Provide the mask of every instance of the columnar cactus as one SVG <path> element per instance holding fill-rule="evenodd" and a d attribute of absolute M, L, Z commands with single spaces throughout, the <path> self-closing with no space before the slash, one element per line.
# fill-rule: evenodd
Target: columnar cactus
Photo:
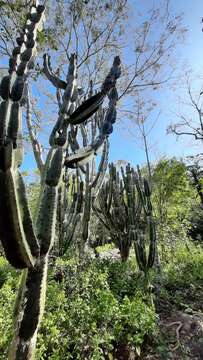
<path fill-rule="evenodd" d="M 137 175 L 133 170 L 133 177 L 136 184 L 137 189 L 142 206 L 144 219 L 146 224 L 146 229 L 143 231 L 138 225 L 137 229 L 132 228 L 130 236 L 134 244 L 135 252 L 138 265 L 140 269 L 146 274 L 148 273 L 149 269 L 153 266 L 157 249 L 156 244 L 156 231 L 155 224 L 153 218 L 153 211 L 151 201 L 151 191 L 150 186 L 146 178 L 142 179 L 141 173 L 139 167 L 137 167 Z M 148 255 L 147 253 L 147 245 L 149 245 Z"/>
<path fill-rule="evenodd" d="M 28 207 L 23 180 L 18 170 L 23 160 L 22 135 L 22 121 L 20 101 L 22 97 L 24 88 L 24 76 L 26 72 L 31 58 L 35 50 L 35 41 L 37 29 L 44 10 L 43 6 L 32 7 L 22 34 L 17 39 L 18 46 L 13 50 L 12 56 L 9 62 L 9 75 L 4 77 L 1 82 L 0 89 L 0 94 L 3 100 L 0 107 L 0 180 L 1 184 L 0 199 L 0 236 L 5 252 L 7 258 L 14 267 L 21 268 L 32 267 L 39 254 L 39 244 L 33 229 L 33 225 Z"/>
<path fill-rule="evenodd" d="M 59 239 L 59 252 L 63 253 L 67 250 L 74 235 L 77 237 L 76 242 L 78 246 L 80 255 L 83 253 L 85 243 L 89 241 L 89 229 L 92 205 L 92 199 L 96 196 L 104 178 L 107 167 L 108 161 L 109 143 L 107 137 L 113 129 L 113 124 L 116 119 L 116 104 L 118 97 L 115 87 L 109 94 L 109 105 L 106 111 L 100 107 L 96 113 L 91 118 L 91 123 L 86 122 L 77 126 L 71 125 L 68 135 L 68 145 L 67 154 L 65 163 L 67 168 L 76 168 L 76 174 L 72 175 L 67 172 L 64 178 L 64 183 L 61 199 L 59 206 L 59 230 L 60 234 Z M 103 139 L 102 147 L 103 146 L 101 159 L 96 172 L 95 159 L 97 153 L 96 146 L 93 152 L 94 144 L 96 144 Z M 67 197 L 72 194 L 73 200 L 68 205 Z M 83 155 L 88 148 L 88 157 L 84 158 Z M 92 89 L 90 85 L 89 97 L 92 98 Z M 83 148 L 79 149 L 81 140 Z M 67 192 L 68 183 L 70 193 Z M 76 187 L 79 190 L 75 191 Z M 76 158 L 78 161 L 74 162 Z"/>
<path fill-rule="evenodd" d="M 48 257 L 55 238 L 55 228 L 57 212 L 58 191 L 64 171 L 65 158 L 67 142 L 67 130 L 70 125 L 80 124 L 88 119 L 98 108 L 103 101 L 105 96 L 114 91 L 116 81 L 120 73 L 120 60 L 116 56 L 112 69 L 102 85 L 101 91 L 76 108 L 78 90 L 76 82 L 77 74 L 77 61 L 75 53 L 71 57 L 66 82 L 59 83 L 64 92 L 57 122 L 50 135 L 50 149 L 42 173 L 41 190 L 37 209 L 33 222 L 28 206 L 24 182 L 18 169 L 21 165 L 23 156 L 21 103 L 26 79 L 26 73 L 31 59 L 35 50 L 37 29 L 45 8 L 34 2 L 21 35 L 17 40 L 18 45 L 13 51 L 12 57 L 9 62 L 9 75 L 3 78 L 0 85 L 0 94 L 3 99 L 0 106 L 0 236 L 7 260 L 16 268 L 24 270 L 14 312 L 14 337 L 10 348 L 9 359 L 16 359 L 21 360 L 34 358 L 34 353 L 38 328 L 43 312 L 45 299 Z M 105 124 L 102 129 L 99 137 L 91 148 L 84 149 L 82 156 L 83 160 L 88 158 L 90 151 L 96 151 L 101 146 L 109 132 Z M 77 153 L 71 160 L 72 164 L 79 162 Z M 50 74 L 52 80 L 54 75 Z"/>
<path fill-rule="evenodd" d="M 146 179 L 142 180 L 141 174 L 139 168 L 137 173 L 127 164 L 125 171 L 121 166 L 121 175 L 116 169 L 114 165 L 110 163 L 109 172 L 109 179 L 102 187 L 99 193 L 98 202 L 94 202 L 94 209 L 97 215 L 108 231 L 113 241 L 120 251 L 122 261 L 126 261 L 129 255 L 129 251 L 132 244 L 134 243 L 136 256 L 139 268 L 146 273 L 150 267 L 152 267 L 154 261 L 156 236 L 155 227 L 152 214 L 152 208 L 150 198 L 151 195 L 148 182 Z M 149 234 L 149 255 L 147 260 L 146 249 L 146 229 L 143 230 L 147 224 L 148 228 L 147 234 Z"/>
<path fill-rule="evenodd" d="M 122 170 L 122 174 L 119 173 L 114 165 L 110 163 L 109 168 L 109 180 L 104 183 L 99 193 L 98 202 L 94 201 L 93 207 L 97 215 L 107 229 L 113 241 L 120 252 L 122 261 L 126 261 L 129 255 L 132 240 L 130 235 L 132 227 L 136 228 L 140 218 L 141 212 L 141 203 L 140 199 L 137 195 L 136 189 L 130 165 L 126 166 L 126 171 Z"/>

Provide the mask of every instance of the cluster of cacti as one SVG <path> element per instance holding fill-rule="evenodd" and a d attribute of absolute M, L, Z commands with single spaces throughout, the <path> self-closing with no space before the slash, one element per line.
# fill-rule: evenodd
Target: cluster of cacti
<path fill-rule="evenodd" d="M 64 165 L 80 163 L 81 157 L 87 160 L 91 152 L 95 152 L 102 144 L 110 132 L 109 122 L 114 118 L 115 110 L 112 105 L 110 113 L 102 126 L 100 135 L 91 146 L 83 150 L 82 156 L 75 154 L 70 159 L 66 159 L 67 135 L 68 126 L 80 124 L 85 121 L 98 110 L 106 95 L 110 95 L 114 90 L 116 81 L 120 74 L 120 61 L 117 56 L 112 67 L 102 86 L 101 91 L 77 107 L 78 88 L 76 83 L 77 73 L 77 61 L 75 53 L 71 56 L 67 78 L 65 82 L 61 81 L 58 86 L 64 90 L 58 118 L 50 137 L 50 147 L 42 173 L 41 190 L 34 221 L 32 221 L 26 196 L 25 186 L 21 175 L 18 169 L 23 160 L 21 100 L 24 92 L 27 68 L 35 50 L 37 28 L 44 12 L 44 6 L 38 5 L 36 1 L 27 17 L 26 23 L 21 35 L 17 40 L 18 45 L 13 51 L 12 57 L 9 62 L 9 75 L 2 79 L 0 87 L 0 93 L 3 100 L 0 107 L 0 236 L 6 257 L 13 266 L 24 270 L 14 312 L 14 337 L 10 348 L 9 359 L 33 359 L 38 328 L 43 311 L 46 289 L 46 284 L 48 257 L 55 238 L 55 233 L 59 188 L 64 172 Z M 50 78 L 54 84 L 53 75 L 50 70 Z"/>
<path fill-rule="evenodd" d="M 120 175 L 116 168 L 113 164 L 109 164 L 109 180 L 104 183 L 99 193 L 97 203 L 94 200 L 93 208 L 96 212 L 97 215 L 109 232 L 112 239 L 116 246 L 119 248 L 122 260 L 124 261 L 128 258 L 129 252 L 131 245 L 131 240 L 129 236 L 130 222 L 130 215 L 133 211 L 135 217 L 131 220 L 137 222 L 140 215 L 141 208 L 140 207 L 140 202 L 137 198 L 136 193 L 133 186 L 130 185 L 132 176 L 129 171 L 127 176 L 123 173 L 125 180 L 125 184 L 122 177 L 121 179 Z M 124 185 L 129 184 L 129 191 L 126 191 Z M 128 172 L 129 167 L 125 168 Z"/>
<path fill-rule="evenodd" d="M 121 166 L 121 174 L 112 163 L 109 168 L 109 179 L 103 185 L 99 193 L 97 204 L 95 200 L 93 207 L 100 221 L 104 224 L 116 246 L 119 250 L 123 261 L 127 260 L 132 243 L 134 244 L 137 261 L 139 268 L 146 273 L 153 264 L 154 263 L 156 235 L 152 212 L 152 207 L 150 199 L 151 195 L 148 182 L 146 179 L 142 180 L 141 174 L 139 168 L 137 172 L 128 164 L 125 169 Z M 149 253 L 147 258 L 147 235 L 149 235 Z"/>
<path fill-rule="evenodd" d="M 101 106 L 96 113 L 91 118 L 91 122 L 81 124 L 78 126 L 71 125 L 68 135 L 68 144 L 66 160 L 67 167 L 75 167 L 76 164 L 71 161 L 78 156 L 79 160 L 77 164 L 76 174 L 67 173 L 64 177 L 64 184 L 61 189 L 61 196 L 59 206 L 58 218 L 59 232 L 59 253 L 62 254 L 67 250 L 75 233 L 76 242 L 80 253 L 84 250 L 84 245 L 89 241 L 89 229 L 92 206 L 92 200 L 96 195 L 103 181 L 107 167 L 109 147 L 109 143 L 106 137 L 112 130 L 112 126 L 116 119 L 116 103 L 118 98 L 116 88 L 109 93 L 109 105 L 107 111 L 104 111 Z M 103 148 L 100 162 L 96 170 L 95 160 L 96 150 L 93 153 L 92 148 L 97 148 L 93 146 L 101 141 L 105 139 L 102 144 Z M 85 160 L 85 165 L 83 157 L 84 149 L 90 149 L 89 156 Z M 89 98 L 91 98 L 93 93 L 91 83 L 90 85 Z M 71 193 L 71 200 L 68 204 L 68 197 Z M 82 149 L 80 149 L 80 142 L 82 142 Z"/>

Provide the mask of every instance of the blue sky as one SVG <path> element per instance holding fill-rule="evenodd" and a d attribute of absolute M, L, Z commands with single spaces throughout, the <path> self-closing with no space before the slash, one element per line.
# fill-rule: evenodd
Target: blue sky
<path fill-rule="evenodd" d="M 185 97 L 184 82 L 178 80 L 175 90 L 171 90 L 167 85 L 162 88 L 154 95 L 157 105 L 157 109 L 148 120 L 149 127 L 160 110 L 159 119 L 151 132 L 148 140 L 150 144 L 150 158 L 152 162 L 158 160 L 163 156 L 172 157 L 170 156 L 183 157 L 199 151 L 199 144 L 193 142 L 191 138 L 182 138 L 177 140 L 175 136 L 166 134 L 166 129 L 170 122 L 174 122 L 178 121 L 175 114 L 179 108 L 178 97 L 181 93 Z M 170 6 L 169 10 L 174 12 L 183 16 L 183 25 L 188 30 L 185 37 L 185 41 L 177 46 L 174 57 L 176 65 L 176 72 L 175 76 L 184 74 L 185 69 L 191 68 L 194 79 L 194 84 L 198 89 L 199 84 L 197 78 L 201 77 L 201 69 L 203 69 L 202 51 L 203 45 L 203 37 L 201 19 L 203 15 L 203 2 L 200 0 L 189 1 L 191 0 L 171 0 Z M 113 133 L 110 138 L 110 161 L 124 160 L 129 161 L 133 165 L 145 163 L 145 155 L 137 134 L 136 128 L 131 125 L 130 130 L 130 134 L 128 129 L 129 121 L 124 117 L 122 121 L 115 124 Z M 32 155 L 27 155 L 23 167 L 26 168 L 26 166 L 33 167 Z M 142 0 L 142 10 L 148 9 L 150 1 L 156 5 L 156 1 L 146 0 Z M 136 10 L 137 1 L 131 0 L 129 4 Z M 132 56 L 132 54 L 123 54 L 126 56 Z"/>
<path fill-rule="evenodd" d="M 169 156 L 184 157 L 193 153 L 201 151 L 198 143 L 194 147 L 194 142 L 189 138 L 182 138 L 177 141 L 175 136 L 166 134 L 166 128 L 172 122 L 178 122 L 175 114 L 180 108 L 178 96 L 185 97 L 184 82 L 179 79 L 176 83 L 176 87 L 174 91 L 170 87 L 164 86 L 159 90 L 153 93 L 153 97 L 157 104 L 157 107 L 148 120 L 149 128 L 156 117 L 158 112 L 160 112 L 158 120 L 152 131 L 148 140 L 150 144 L 150 158 L 152 162 L 156 161 L 163 156 Z M 183 26 L 187 28 L 187 32 L 183 43 L 177 45 L 174 57 L 176 68 L 175 76 L 184 74 L 185 70 L 191 68 L 194 79 L 194 88 L 198 89 L 201 84 L 201 80 L 203 73 L 203 62 L 202 58 L 203 38 L 201 18 L 203 17 L 203 4 L 202 0 L 171 0 L 169 10 L 177 14 L 182 13 L 183 19 Z M 110 161 L 124 160 L 129 161 L 133 165 L 145 163 L 145 155 L 142 147 L 137 135 L 136 127 L 131 125 L 129 131 L 129 120 L 123 116 L 122 121 L 118 121 L 114 126 L 114 131 L 110 138 Z M 150 4 L 159 4 L 161 0 L 128 0 L 135 14 L 140 5 L 143 12 L 148 10 Z M 33 158 L 31 150 L 26 153 L 22 169 L 31 171 L 36 167 Z M 124 53 L 122 61 L 127 62 L 132 59 L 133 53 Z M 180 110 L 184 112 L 187 108 L 182 107 Z M 133 21 L 133 12 L 129 21 Z M 150 90 L 148 94 L 150 97 Z"/>
<path fill-rule="evenodd" d="M 187 107 L 179 106 L 178 96 L 185 97 L 186 95 L 184 81 L 178 80 L 175 91 L 170 89 L 165 86 L 156 93 L 157 110 L 148 121 L 149 125 L 155 118 L 159 109 L 161 112 L 159 118 L 149 137 L 150 149 L 150 159 L 155 162 L 163 156 L 172 157 L 170 156 L 184 157 L 193 153 L 201 152 L 200 143 L 194 142 L 191 138 L 185 137 L 177 139 L 174 135 L 166 135 L 166 127 L 172 122 L 174 123 L 178 121 L 175 113 L 179 111 L 188 111 Z M 203 17 L 203 2 L 200 0 L 189 1 L 191 0 L 171 0 L 170 10 L 183 14 L 183 24 L 188 30 L 185 37 L 185 41 L 177 46 L 175 56 L 177 74 L 184 74 L 185 70 L 190 68 L 192 71 L 194 90 L 199 89 L 203 75 L 203 62 L 202 58 L 203 38 L 201 18 Z M 125 119 L 123 119 L 122 124 L 116 127 L 111 138 L 111 143 L 110 160 L 124 159 L 130 162 L 134 165 L 138 163 L 142 165 L 145 161 L 145 155 L 136 136 L 130 136 L 128 130 L 124 130 L 125 126 Z M 150 1 L 144 0 L 143 2 L 147 8 Z M 131 126 L 131 132 L 134 130 Z M 136 128 L 133 132 L 136 133 Z"/>

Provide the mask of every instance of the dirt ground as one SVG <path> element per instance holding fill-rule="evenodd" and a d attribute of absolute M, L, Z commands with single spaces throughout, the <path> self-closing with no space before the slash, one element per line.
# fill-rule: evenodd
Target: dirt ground
<path fill-rule="evenodd" d="M 198 287 L 193 288 L 192 284 L 187 288 L 179 288 L 172 287 L 167 289 L 169 295 L 168 299 L 160 297 L 156 305 L 159 316 L 159 344 L 156 346 L 149 347 L 146 352 L 142 359 L 149 360 L 203 360 L 203 283 L 200 283 Z"/>

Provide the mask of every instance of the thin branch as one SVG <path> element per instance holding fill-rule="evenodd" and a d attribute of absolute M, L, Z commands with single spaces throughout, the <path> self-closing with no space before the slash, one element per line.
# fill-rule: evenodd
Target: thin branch
<path fill-rule="evenodd" d="M 31 115 L 31 107 L 29 90 L 27 84 L 26 106 L 27 104 L 26 115 L 26 121 L 30 139 L 32 145 L 34 156 L 37 164 L 38 170 L 39 168 L 40 173 L 42 173 L 44 167 L 44 163 L 42 157 L 42 148 L 34 133 L 32 128 Z"/>

